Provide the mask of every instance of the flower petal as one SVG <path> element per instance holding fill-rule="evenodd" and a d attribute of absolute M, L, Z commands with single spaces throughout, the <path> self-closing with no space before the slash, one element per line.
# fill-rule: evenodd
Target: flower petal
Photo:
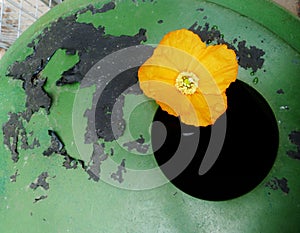
<path fill-rule="evenodd" d="M 174 108 L 172 108 L 166 104 L 162 102 L 158 101 L 156 101 L 157 103 L 161 108 L 163 110 L 167 112 L 169 113 L 167 114 L 174 115 L 172 116 L 178 117 L 178 114 L 172 109 Z"/>
<path fill-rule="evenodd" d="M 154 52 L 153 57 L 157 58 L 158 57 L 164 57 L 167 61 L 172 61 L 173 67 L 177 69 L 180 72 L 185 71 L 189 71 L 187 69 L 192 62 L 197 62 L 197 56 L 205 50 L 206 44 L 202 42 L 199 36 L 191 31 L 184 29 L 173 31 L 165 35 Z M 165 63 L 160 64 L 165 66 Z"/>
<path fill-rule="evenodd" d="M 139 83 L 145 95 L 156 100 L 156 101 L 161 107 L 165 111 L 174 116 L 187 115 L 193 116 L 196 121 L 197 119 L 197 114 L 195 111 L 189 96 L 184 95 L 180 93 L 174 85 L 166 82 L 155 80 L 149 80 L 151 81 L 146 81 Z"/>
<path fill-rule="evenodd" d="M 238 66 L 235 54 L 233 50 L 228 49 L 226 45 L 216 45 L 206 47 L 206 44 L 201 41 L 200 37 L 192 32 L 185 29 L 181 29 L 167 34 L 154 51 L 152 56 L 141 66 L 138 73 L 140 86 L 145 95 L 156 100 L 163 110 L 174 116 L 180 116 L 181 121 L 187 124 L 197 126 L 205 126 L 213 124 L 226 111 L 227 105 L 227 99 L 225 91 L 231 82 L 235 81 L 238 70 Z M 185 72 L 194 74 L 197 78 L 197 87 L 196 92 L 188 93 L 190 92 L 183 93 L 175 85 L 178 75 Z"/>
<path fill-rule="evenodd" d="M 158 45 L 158 46 L 154 51 L 152 57 L 145 62 L 146 66 L 148 64 L 170 68 L 178 71 L 179 72 L 185 71 L 188 72 L 194 68 L 196 64 L 200 64 L 196 57 L 185 51 L 178 48 L 168 46 L 164 45 Z M 194 66 L 191 64 L 195 64 Z"/>
<path fill-rule="evenodd" d="M 229 87 L 230 83 L 235 81 L 238 73 L 238 65 L 235 52 L 230 49 L 228 49 L 226 45 L 214 45 L 212 46 L 208 46 L 204 52 L 198 55 L 199 60 L 211 74 L 222 93 Z"/>
<path fill-rule="evenodd" d="M 184 51 L 188 53 L 193 56 L 197 57 L 197 56 L 202 50 L 206 48 L 206 43 L 202 42 L 198 35 L 189 30 L 185 29 L 179 29 L 181 30 L 177 30 L 170 32 L 164 36 L 159 45 L 163 45 L 179 49 Z"/>
<path fill-rule="evenodd" d="M 227 105 L 227 101 L 226 94 L 224 93 L 220 95 L 204 95 L 197 93 L 199 94 L 192 95 L 194 96 L 190 99 L 192 103 L 192 105 L 194 109 L 190 109 L 190 112 L 196 112 L 197 114 L 197 118 L 194 117 L 193 114 L 180 114 L 181 121 L 185 123 L 186 124 L 197 126 L 206 126 L 214 124 L 217 119 L 226 111 Z"/>
<path fill-rule="evenodd" d="M 225 93 L 223 93 L 219 95 L 204 95 L 205 100 L 207 105 L 206 106 L 205 112 L 207 116 L 206 119 L 207 121 L 205 123 L 201 121 L 202 125 L 211 125 L 214 124 L 217 119 L 226 111 L 227 107 L 227 98 Z M 194 98 L 193 104 L 196 104 L 196 98 Z M 200 114 L 202 113 L 198 111 L 199 115 Z"/>

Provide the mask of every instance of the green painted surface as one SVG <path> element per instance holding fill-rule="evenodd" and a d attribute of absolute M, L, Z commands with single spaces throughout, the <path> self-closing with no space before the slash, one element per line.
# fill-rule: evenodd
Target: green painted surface
<path fill-rule="evenodd" d="M 65 145 L 67 150 L 69 154 L 76 155 L 77 153 L 76 145 L 72 144 L 73 136 L 70 132 L 72 132 L 72 114 L 73 104 L 72 104 L 78 89 L 79 84 L 70 85 L 66 87 L 59 88 L 55 85 L 56 81 L 61 77 L 62 73 L 75 65 L 79 60 L 78 54 L 70 56 L 71 55 L 66 55 L 65 50 L 57 50 L 43 71 L 41 75 L 44 77 L 49 77 L 45 86 L 46 93 L 49 93 L 53 101 L 51 109 L 51 114 L 56 115 L 53 119 L 50 114 L 47 120 L 51 124 L 51 129 L 56 131 L 64 140 Z"/>
<path fill-rule="evenodd" d="M 165 33 L 183 27 L 189 27 L 197 20 L 200 26 L 207 22 L 218 27 L 225 37 L 226 41 L 231 42 L 236 38 L 247 41 L 248 46 L 254 45 L 265 50 L 265 64 L 253 77 L 250 70 L 239 69 L 239 79 L 249 84 L 261 93 L 271 106 L 277 119 L 280 133 L 280 143 L 277 159 L 269 175 L 255 190 L 237 199 L 221 202 L 209 202 L 193 198 L 183 193 L 165 180 L 151 155 L 140 155 L 134 151 L 130 153 L 122 145 L 136 137 L 142 132 L 146 142 L 150 143 L 149 128 L 157 106 L 142 95 L 137 97 L 129 95 L 125 97 L 124 116 L 130 123 L 124 134 L 118 141 L 106 143 L 107 154 L 110 148 L 114 148 L 114 155 L 107 161 L 103 162 L 101 177 L 102 181 L 98 183 L 88 180 L 88 176 L 82 169 L 68 170 L 61 166 L 63 160 L 62 156 L 43 157 L 42 153 L 49 145 L 50 141 L 47 131 L 52 128 L 63 138 L 68 153 L 77 158 L 87 160 L 91 153 L 91 145 L 81 144 L 79 150 L 76 141 L 82 141 L 87 119 L 82 115 L 90 105 L 95 86 L 78 90 L 79 86 L 75 85 L 58 88 L 54 84 L 62 72 L 68 69 L 78 61 L 78 55 L 67 56 L 64 50 L 58 50 L 43 72 L 42 76 L 48 78 L 46 89 L 55 100 L 49 116 L 43 111 L 37 112 L 29 123 L 23 122 L 27 130 L 35 133 L 31 136 L 39 139 L 41 147 L 33 150 L 21 151 L 19 162 L 15 164 L 11 161 L 9 151 L 3 145 L 3 136 L 0 137 L 0 232 L 10 233 L 35 232 L 181 232 L 250 232 L 295 232 L 299 232 L 300 204 L 299 196 L 300 188 L 298 178 L 300 174 L 299 161 L 287 157 L 286 150 L 297 150 L 287 137 L 292 130 L 300 131 L 299 87 L 300 57 L 299 20 L 267 1 L 214 0 L 210 1 L 191 0 L 185 1 L 158 0 L 153 2 L 149 1 L 116 1 L 116 9 L 105 13 L 92 14 L 88 12 L 78 17 L 78 22 L 104 26 L 107 34 L 116 35 L 133 35 L 142 27 L 147 29 L 148 44 L 158 43 Z M 59 17 L 68 15 L 87 5 L 85 0 L 74 0 L 65 2 L 52 10 L 30 27 L 10 49 L 0 63 L 0 125 L 8 121 L 8 112 L 20 112 L 24 110 L 25 96 L 20 83 L 5 76 L 8 66 L 14 62 L 23 60 L 33 51 L 26 47 L 44 28 Z M 265 187 L 265 183 L 274 177 L 287 178 L 290 190 L 288 194 Z M 44 170 L 49 173 L 50 190 L 38 189 L 34 191 L 28 187 Z M 124 174 L 125 182 L 120 184 L 110 178 L 111 173 L 116 171 L 123 158 L 126 158 L 127 173 Z M 79 93 L 87 97 L 74 107 L 74 100 Z M 10 182 L 10 178 L 18 169 L 17 183 Z M 90 1 L 100 8 L 107 1 L 95 1 Z M 33 204 L 35 198 L 46 195 L 46 199 Z M 136 173 L 135 170 L 145 170 L 156 171 L 152 173 Z M 165 185 L 151 189 L 145 188 L 158 183 Z M 280 95 L 275 92 L 282 88 L 286 94 Z M 289 110 L 280 109 L 281 106 L 289 106 Z M 163 20 L 163 24 L 158 24 L 157 20 Z M 137 106 L 136 110 L 132 111 L 132 106 Z M 204 11 L 195 11 L 202 7 Z M 74 129 L 74 122 L 79 122 Z M 135 191 L 131 189 L 146 189 Z M 139 122 L 139 118 L 146 119 Z"/>

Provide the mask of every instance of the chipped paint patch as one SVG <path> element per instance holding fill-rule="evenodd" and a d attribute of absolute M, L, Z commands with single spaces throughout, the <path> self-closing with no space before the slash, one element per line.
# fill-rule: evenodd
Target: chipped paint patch
<path fill-rule="evenodd" d="M 34 190 L 35 190 L 40 187 L 44 189 L 44 190 L 48 190 L 50 186 L 49 187 L 49 183 L 45 180 L 49 177 L 48 172 L 44 172 L 42 173 L 38 176 L 37 181 L 34 182 L 30 184 L 30 188 Z"/>
<path fill-rule="evenodd" d="M 234 39 L 232 44 L 224 40 L 224 36 L 215 24 L 211 28 L 209 23 L 205 23 L 203 27 L 196 22 L 188 29 L 196 33 L 200 37 L 202 41 L 206 42 L 208 44 L 214 43 L 219 44 L 223 44 L 227 45 L 230 49 L 234 50 L 237 55 L 238 62 L 241 67 L 245 69 L 251 68 L 254 73 L 259 69 L 261 69 L 264 63 L 264 58 L 261 58 L 266 54 L 263 50 L 255 46 L 251 46 L 247 47 L 245 40 L 239 41 L 237 47 L 234 46 L 238 39 Z"/>
<path fill-rule="evenodd" d="M 123 159 L 121 163 L 118 167 L 118 168 L 117 172 L 113 173 L 112 172 L 111 178 L 114 180 L 120 182 L 118 183 L 123 183 L 124 181 L 124 173 L 128 172 L 127 171 L 125 167 L 125 161 L 127 160 Z"/>
<path fill-rule="evenodd" d="M 288 194 L 290 192 L 290 188 L 288 186 L 288 180 L 286 178 L 282 178 L 280 179 L 276 177 L 274 177 L 274 178 L 265 184 L 265 186 L 273 190 L 281 190 L 283 193 Z"/>
<path fill-rule="evenodd" d="M 295 151 L 291 150 L 287 151 L 287 155 L 291 158 L 295 159 L 300 160 L 300 132 L 298 131 L 292 131 L 289 135 L 289 139 L 291 142 L 292 143 L 297 146 L 297 150 Z"/>
<path fill-rule="evenodd" d="M 142 154 L 146 154 L 148 151 L 150 146 L 149 144 L 145 144 L 145 138 L 144 140 L 143 135 L 140 135 L 140 138 L 134 141 L 128 142 L 123 144 L 124 147 L 127 147 L 128 151 L 131 151 L 135 149 L 138 152 Z"/>
<path fill-rule="evenodd" d="M 55 131 L 49 130 L 48 133 L 50 137 L 51 135 L 51 144 L 48 148 L 48 149 L 43 152 L 43 155 L 48 157 L 52 155 L 53 154 L 58 154 L 63 156 L 64 158 L 63 166 L 67 169 L 76 169 L 78 166 L 79 163 L 81 165 L 83 169 L 85 169 L 85 165 L 84 161 L 76 159 L 70 156 L 67 152 L 64 144 Z"/>

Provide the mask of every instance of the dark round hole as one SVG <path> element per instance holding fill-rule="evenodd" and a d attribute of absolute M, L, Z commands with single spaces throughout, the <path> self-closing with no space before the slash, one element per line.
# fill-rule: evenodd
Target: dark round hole
<path fill-rule="evenodd" d="M 198 127 L 188 126 L 180 123 L 179 119 L 166 113 L 159 108 L 154 118 L 154 121 L 161 121 L 165 126 L 167 131 L 167 135 L 163 144 L 157 140 L 160 136 L 160 129 L 152 127 L 152 140 L 153 148 L 157 148 L 158 144 L 162 145 L 154 154 L 158 164 L 161 168 L 163 172 L 177 188 L 186 193 L 197 198 L 216 201 L 227 200 L 235 198 L 245 194 L 252 190 L 267 176 L 273 165 L 277 154 L 279 139 L 279 135 L 275 117 L 269 105 L 257 91 L 241 81 L 235 81 L 227 90 L 228 104 L 228 108 L 226 112 L 215 124 L 222 120 L 226 122 L 226 131 L 224 143 L 217 160 L 207 173 L 203 175 L 199 175 L 199 168 L 206 153 L 209 143 L 211 139 L 212 127 Z M 164 165 L 177 153 L 182 134 L 187 129 L 191 133 L 188 140 L 192 141 L 195 134 L 199 136 L 198 145 L 193 155 L 189 154 L 190 152 L 189 143 L 183 143 L 183 147 L 179 150 L 180 156 L 193 156 L 192 160 L 186 167 L 177 177 L 173 178 L 174 171 L 180 164 L 173 163 L 174 169 Z M 178 158 L 177 163 L 182 162 Z"/>

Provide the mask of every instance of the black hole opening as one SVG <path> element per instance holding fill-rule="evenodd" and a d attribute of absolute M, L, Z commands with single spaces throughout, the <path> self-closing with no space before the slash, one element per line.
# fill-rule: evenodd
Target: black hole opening
<path fill-rule="evenodd" d="M 277 153 L 279 141 L 279 136 L 276 119 L 270 107 L 263 97 L 255 90 L 241 81 L 235 81 L 227 90 L 228 104 L 228 108 L 226 112 L 226 122 L 227 120 L 225 139 L 221 152 L 216 162 L 208 172 L 201 176 L 199 174 L 199 168 L 207 149 L 211 136 L 211 126 L 207 127 L 202 127 L 184 126 L 195 132 L 200 130 L 200 136 L 198 146 L 195 154 L 192 160 L 186 168 L 175 178 L 171 179 L 173 173 L 170 168 L 166 169 L 163 165 L 172 158 L 177 150 L 182 135 L 180 123 L 179 119 L 166 113 L 159 108 L 154 118 L 154 121 L 161 121 L 165 126 L 167 131 L 167 135 L 163 144 L 154 154 L 158 164 L 161 168 L 163 172 L 178 189 L 196 198 L 215 201 L 227 200 L 235 198 L 245 194 L 249 192 L 262 182 L 271 169 L 275 161 Z M 153 148 L 157 148 L 155 144 L 160 136 L 160 130 L 154 127 L 152 129 L 152 140 Z M 187 156 L 189 148 L 182 151 L 180 156 Z M 219 120 L 225 116 L 221 116 Z"/>

